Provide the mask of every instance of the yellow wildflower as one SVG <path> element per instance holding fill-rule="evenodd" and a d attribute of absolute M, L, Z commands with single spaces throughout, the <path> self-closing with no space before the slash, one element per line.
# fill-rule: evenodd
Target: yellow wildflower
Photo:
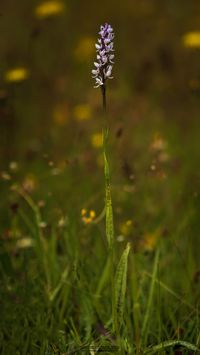
<path fill-rule="evenodd" d="M 81 210 L 81 214 L 82 218 L 81 218 L 84 223 L 85 224 L 89 224 L 93 222 L 96 216 L 96 214 L 94 210 L 90 210 L 88 213 L 87 209 L 84 208 Z"/>
<path fill-rule="evenodd" d="M 94 210 L 90 210 L 90 214 L 89 214 L 91 219 L 94 219 L 96 216 L 96 214 Z"/>
<path fill-rule="evenodd" d="M 26 68 L 22 67 L 18 67 L 11 69 L 7 71 L 6 72 L 4 78 L 5 76 L 5 81 L 10 82 L 19 82 L 25 80 L 29 77 L 30 73 L 29 72 Z"/>
<path fill-rule="evenodd" d="M 16 244 L 16 248 L 19 249 L 23 249 L 31 247 L 35 244 L 34 243 L 33 239 L 29 237 L 24 237 L 26 238 L 22 238 L 18 240 L 17 240 Z"/>
<path fill-rule="evenodd" d="M 35 13 L 36 17 L 40 18 L 40 19 L 48 17 L 53 15 L 57 15 L 63 12 L 64 12 L 65 8 L 65 4 L 63 2 L 59 1 L 47 1 L 43 3 L 42 3 L 35 8 Z"/>
<path fill-rule="evenodd" d="M 183 43 L 184 46 L 186 47 L 195 48 L 199 48 L 200 46 L 200 31 L 192 31 L 194 32 L 189 32 L 184 35 L 182 39 Z"/>
<path fill-rule="evenodd" d="M 84 216 L 86 215 L 87 211 L 87 210 L 83 208 L 81 211 L 81 215 Z"/>
<path fill-rule="evenodd" d="M 146 233 L 143 238 L 143 242 L 142 242 L 144 249 L 149 250 L 149 251 L 154 250 L 157 244 L 160 237 L 160 229 L 155 230 L 154 232 Z"/>
<path fill-rule="evenodd" d="M 120 225 L 120 232 L 121 232 L 123 236 L 127 236 L 130 235 L 132 230 L 133 224 L 132 220 L 128 220 L 124 222 Z"/>
<path fill-rule="evenodd" d="M 91 138 L 91 142 L 92 146 L 96 148 L 100 148 L 101 147 L 103 143 L 102 138 L 102 134 L 100 133 L 94 133 Z"/>

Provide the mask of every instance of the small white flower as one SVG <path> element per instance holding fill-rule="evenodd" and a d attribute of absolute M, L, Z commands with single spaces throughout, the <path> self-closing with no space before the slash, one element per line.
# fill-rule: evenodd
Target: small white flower
<path fill-rule="evenodd" d="M 110 25 L 107 30 L 109 32 L 107 33 L 112 33 L 113 31 L 113 29 Z"/>
<path fill-rule="evenodd" d="M 111 54 L 109 57 L 110 63 L 114 64 L 113 60 L 114 58 L 114 54 Z"/>
<path fill-rule="evenodd" d="M 105 74 L 106 78 L 109 78 L 111 76 L 112 70 L 112 66 L 109 66 Z"/>
<path fill-rule="evenodd" d="M 109 38 L 108 38 L 104 40 L 105 45 L 106 44 L 110 43 L 111 39 Z"/>
<path fill-rule="evenodd" d="M 100 50 L 100 57 L 104 56 L 106 54 L 106 50 L 102 50 L 101 52 Z"/>
<path fill-rule="evenodd" d="M 97 74 L 97 70 L 92 70 L 92 74 L 96 75 Z"/>
<path fill-rule="evenodd" d="M 97 44 L 95 44 L 96 49 L 101 49 L 101 45 Z"/>
<path fill-rule="evenodd" d="M 113 43 L 109 43 L 111 44 L 106 45 L 106 51 L 108 52 L 113 51 Z"/>
<path fill-rule="evenodd" d="M 95 88 L 97 88 L 102 85 L 103 85 L 103 83 L 101 79 L 100 78 L 96 78 L 96 84 Z"/>
<path fill-rule="evenodd" d="M 107 63 L 108 59 L 106 56 L 103 56 L 102 59 L 102 61 L 104 64 Z"/>

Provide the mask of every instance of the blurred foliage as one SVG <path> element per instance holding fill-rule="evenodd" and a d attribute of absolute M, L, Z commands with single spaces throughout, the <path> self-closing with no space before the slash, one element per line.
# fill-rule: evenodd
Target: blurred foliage
<path fill-rule="evenodd" d="M 21 191 L 31 197 L 41 214 L 40 228 L 49 242 L 47 249 L 53 250 L 51 232 L 55 232 L 62 261 L 65 246 L 61 234 L 72 219 L 70 234 L 77 237 L 69 249 L 69 261 L 78 244 L 84 256 L 89 275 L 97 278 L 90 265 L 103 264 L 95 249 L 99 245 L 103 230 L 104 185 L 103 178 L 103 164 L 101 152 L 103 116 L 100 90 L 94 89 L 91 74 L 95 57 L 95 43 L 100 24 L 106 21 L 111 23 L 115 32 L 115 54 L 114 79 L 108 83 L 107 97 L 110 132 L 110 162 L 116 239 L 120 250 L 129 240 L 136 251 L 151 261 L 151 255 L 161 240 L 166 244 L 161 267 L 166 270 L 173 268 L 173 272 L 166 273 L 165 281 L 176 289 L 182 288 L 189 300 L 198 298 L 197 282 L 200 268 L 198 235 L 200 228 L 199 216 L 200 198 L 199 144 L 200 130 L 199 116 L 200 112 L 200 28 L 199 24 L 200 4 L 197 0 L 128 0 L 121 2 L 102 0 L 99 4 L 86 0 L 24 1 L 0 0 L 0 51 L 1 55 L 0 78 L 0 135 L 1 243 L 2 266 L 5 288 L 3 297 L 8 298 L 16 318 L 28 310 L 34 313 L 37 306 L 46 325 L 40 336 L 48 337 L 49 331 L 53 335 L 55 326 L 50 313 L 46 318 L 46 296 L 39 302 L 37 295 L 41 293 L 41 285 L 33 285 L 38 271 L 31 257 L 34 242 L 31 236 L 31 211 L 26 207 Z M 25 281 L 31 290 L 34 303 L 30 303 L 22 286 Z M 175 323 L 170 306 L 163 311 L 163 319 L 170 314 L 170 324 Z M 33 339 L 37 339 L 36 330 L 41 321 L 38 313 L 34 325 Z M 4 316 L 11 325 L 12 317 L 7 304 Z M 27 277 L 27 259 L 31 264 L 33 279 Z M 59 270 L 52 277 L 54 287 L 58 280 Z M 28 328 L 27 321 L 22 315 L 21 322 Z M 76 306 L 76 298 L 69 313 L 71 314 Z M 24 259 L 17 258 L 24 251 Z M 83 304 L 83 309 L 89 308 L 88 304 Z"/>
<path fill-rule="evenodd" d="M 46 219 L 51 219 L 54 208 L 63 209 L 62 213 L 67 214 L 72 207 L 79 216 L 81 208 L 87 206 L 101 212 L 103 202 L 101 145 L 102 115 L 100 90 L 94 90 L 91 74 L 95 52 L 94 43 L 100 24 L 109 19 L 115 30 L 115 40 L 116 62 L 114 69 L 114 78 L 108 88 L 108 107 L 110 131 L 112 179 L 113 185 L 115 213 L 118 220 L 117 233 L 127 228 L 121 226 L 129 219 L 134 222 L 129 235 L 137 240 L 146 240 L 146 235 L 157 233 L 157 229 L 168 230 L 181 217 L 180 203 L 189 206 L 199 200 L 199 173 L 197 169 L 199 156 L 198 142 L 200 129 L 199 120 L 199 99 L 200 87 L 199 64 L 199 3 L 195 1 L 127 1 L 122 4 L 111 0 L 108 4 L 103 0 L 97 12 L 96 3 L 75 1 L 21 1 L 20 5 L 11 0 L 2 0 L 1 5 L 0 29 L 3 34 L 0 41 L 1 58 L 0 83 L 1 185 L 2 195 L 1 204 L 2 210 L 16 199 L 12 195 L 12 186 L 20 184 L 38 200 L 45 200 L 44 214 Z M 2 213 L 2 230 L 9 227 L 9 213 Z M 149 220 L 145 228 L 144 221 Z"/>

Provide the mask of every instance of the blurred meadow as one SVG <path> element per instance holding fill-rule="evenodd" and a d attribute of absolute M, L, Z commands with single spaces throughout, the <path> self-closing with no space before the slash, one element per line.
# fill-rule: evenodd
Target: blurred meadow
<path fill-rule="evenodd" d="M 193 0 L 127 0 L 123 1 L 55 0 L 1 0 L 0 5 L 0 184 L 1 197 L 0 204 L 0 303 L 1 307 L 0 328 L 0 353 L 8 355 L 17 354 L 96 354 L 99 348 L 104 347 L 104 354 L 198 354 L 200 339 L 199 325 L 200 267 L 200 166 L 200 116 L 200 2 Z M 95 46 L 100 25 L 108 21 L 114 29 L 115 64 L 113 71 L 114 79 L 108 82 L 107 95 L 109 130 L 109 160 L 114 223 L 115 271 L 127 244 L 131 246 L 124 274 L 124 294 L 122 290 L 120 326 L 117 333 L 113 332 L 109 260 L 105 229 L 104 163 L 102 152 L 102 135 L 103 119 L 101 91 L 95 88 L 91 73 L 95 56 Z M 166 347 L 152 348 L 163 343 Z"/>

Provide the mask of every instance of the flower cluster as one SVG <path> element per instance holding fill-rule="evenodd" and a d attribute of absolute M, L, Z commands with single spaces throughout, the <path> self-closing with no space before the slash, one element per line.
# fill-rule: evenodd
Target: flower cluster
<path fill-rule="evenodd" d="M 100 38 L 98 39 L 98 43 L 95 45 L 97 53 L 97 62 L 94 62 L 95 69 L 93 70 L 92 71 L 93 77 L 96 81 L 96 85 L 95 88 L 104 85 L 107 79 L 112 79 L 112 70 L 114 62 L 113 61 L 114 57 L 113 50 L 114 52 L 113 45 L 113 41 L 114 35 L 112 27 L 108 24 L 106 23 L 105 25 L 100 27 Z"/>
<path fill-rule="evenodd" d="M 84 223 L 85 224 L 89 224 L 93 222 L 95 220 L 96 214 L 94 210 L 90 210 L 88 213 L 87 209 L 83 208 L 81 211 L 81 217 L 83 218 L 81 218 Z"/>

